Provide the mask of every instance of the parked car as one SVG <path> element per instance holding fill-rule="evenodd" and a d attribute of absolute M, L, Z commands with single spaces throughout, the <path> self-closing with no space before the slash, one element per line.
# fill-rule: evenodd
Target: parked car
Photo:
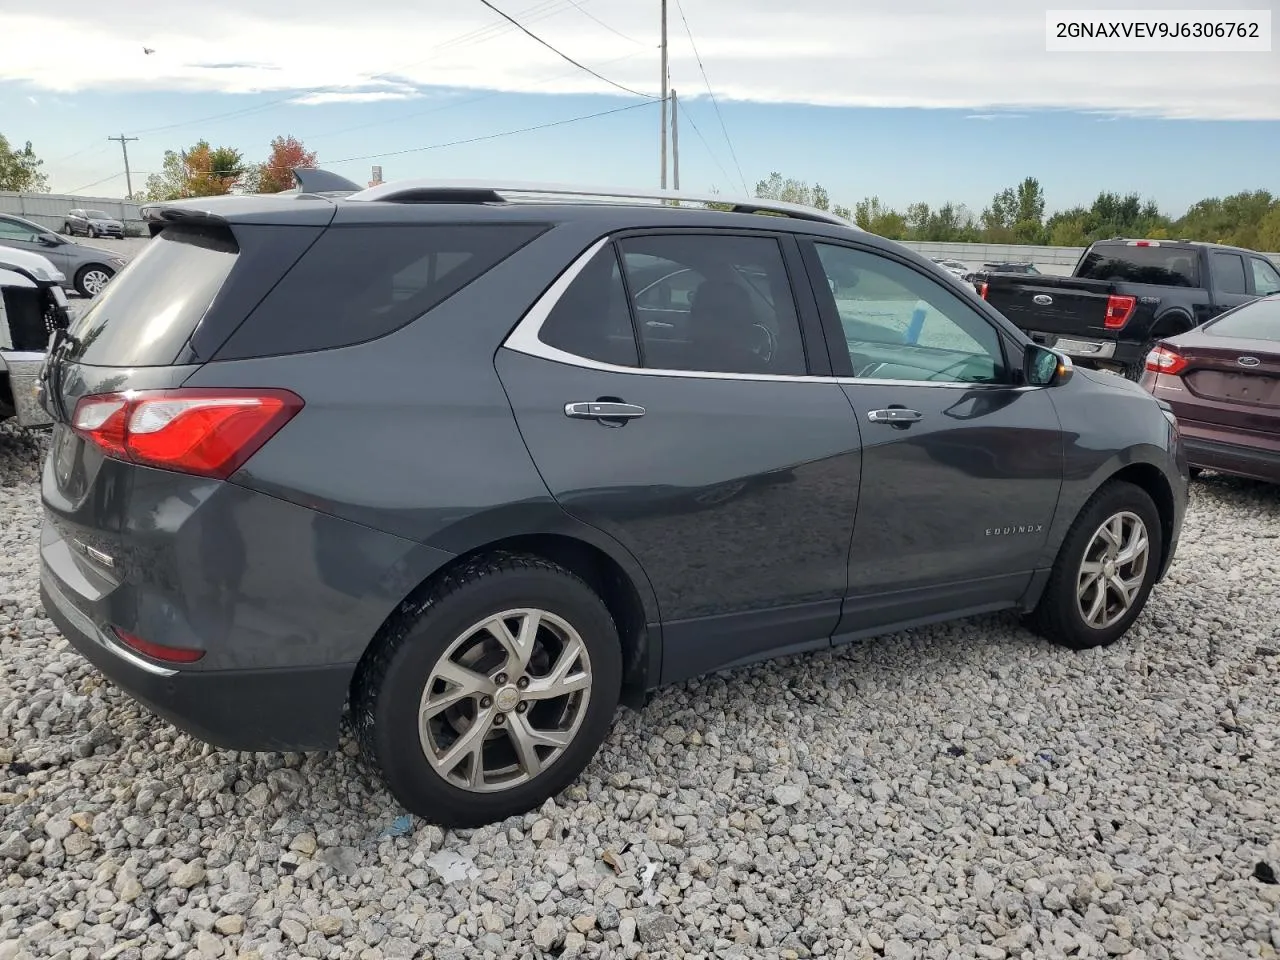
<path fill-rule="evenodd" d="M 73 645 L 125 691 L 202 740 L 238 750 L 334 749 L 347 701 L 362 751 L 406 809 L 446 825 L 486 824 L 534 808 L 577 778 L 607 734 L 618 702 L 640 707 L 648 690 L 723 668 L 990 610 L 1021 610 L 1034 630 L 1074 649 L 1113 643 L 1128 631 L 1175 554 L 1187 498 L 1187 469 L 1175 418 L 1145 390 L 1120 378 L 1073 371 L 1069 359 L 1034 344 L 973 291 L 910 250 L 816 209 L 751 198 L 727 211 L 664 204 L 651 193 L 412 180 L 317 196 L 301 170 L 301 194 L 181 200 L 148 208 L 157 234 L 50 353 L 44 403 L 56 421 L 43 477 L 42 594 L 45 609 Z M 633 270 L 681 289 L 638 302 Z"/>
<path fill-rule="evenodd" d="M 965 279 L 970 282 L 980 282 L 990 274 L 997 273 L 1030 276 L 1037 276 L 1041 273 L 1032 261 L 993 261 L 983 263 L 978 269 L 966 273 Z"/>
<path fill-rule="evenodd" d="M 94 238 L 102 236 L 120 238 L 124 236 L 124 223 L 100 210 L 78 208 L 67 212 L 63 233 L 72 236 L 79 234 Z"/>
<path fill-rule="evenodd" d="M 1195 329 L 1160 341 L 1147 357 L 1142 385 L 1158 398 L 1167 401 L 1178 419 L 1192 470 L 1206 469 L 1280 484 L 1280 295 L 1270 295 L 1240 306 Z"/>
<path fill-rule="evenodd" d="M 39 255 L 6 247 L 0 247 L 0 420 L 12 418 L 22 427 L 49 426 L 51 420 L 38 402 L 39 376 L 45 357 L 45 350 L 55 329 L 65 329 L 69 321 L 66 296 L 60 285 L 64 278 L 48 259 Z"/>
<path fill-rule="evenodd" d="M 1070 277 L 1040 277 L 1030 281 L 994 274 L 979 287 L 986 299 L 1037 342 L 1070 355 L 1078 363 L 1123 374 L 1134 381 L 1141 379 L 1149 352 L 1162 339 L 1175 336 L 1257 296 L 1280 292 L 1280 271 L 1262 255 L 1247 249 L 1187 241 L 1117 239 L 1095 242 L 1086 249 Z"/>
<path fill-rule="evenodd" d="M 954 259 L 935 257 L 930 259 L 944 269 L 961 279 L 965 279 L 967 275 L 970 271 L 968 266 L 962 262 Z"/>
<path fill-rule="evenodd" d="M 117 272 L 129 262 L 129 258 L 119 252 L 85 245 L 66 238 L 34 222 L 8 214 L 0 214 L 0 245 L 40 254 L 48 258 L 67 278 L 63 285 L 66 290 L 73 290 L 85 297 L 96 296 Z"/>

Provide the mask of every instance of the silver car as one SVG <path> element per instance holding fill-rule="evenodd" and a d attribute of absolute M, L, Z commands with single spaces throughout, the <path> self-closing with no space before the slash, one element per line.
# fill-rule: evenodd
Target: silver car
<path fill-rule="evenodd" d="M 67 278 L 62 282 L 65 289 L 74 291 L 85 297 L 95 297 L 107 284 L 114 275 L 128 263 L 129 258 L 116 251 L 80 244 L 38 224 L 20 217 L 5 214 L 0 216 L 0 245 L 39 254 L 49 259 Z"/>
<path fill-rule="evenodd" d="M 78 208 L 68 211 L 65 218 L 63 233 L 72 236 L 80 234 L 93 238 L 101 236 L 123 238 L 124 234 L 124 225 L 122 221 L 112 217 L 103 211 L 95 209 Z"/>

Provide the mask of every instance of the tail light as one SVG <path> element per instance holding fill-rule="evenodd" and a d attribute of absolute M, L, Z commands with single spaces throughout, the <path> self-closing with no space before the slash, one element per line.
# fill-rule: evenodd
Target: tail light
<path fill-rule="evenodd" d="M 154 660 L 172 663 L 193 663 L 204 657 L 205 651 L 197 649 L 173 647 L 150 642 L 113 626 L 112 632 L 123 645 Z"/>
<path fill-rule="evenodd" d="M 1104 322 L 1104 326 L 1108 329 L 1122 329 L 1130 318 L 1136 307 L 1137 299 L 1133 296 L 1112 295 L 1108 297 Z"/>
<path fill-rule="evenodd" d="M 984 281 L 977 284 L 977 291 L 984 300 L 987 298 L 988 288 L 988 283 Z"/>
<path fill-rule="evenodd" d="M 237 470 L 303 407 L 303 400 L 288 390 L 174 389 L 86 396 L 78 402 L 72 418 L 72 428 L 110 457 L 149 466 L 224 480 Z"/>
<path fill-rule="evenodd" d="M 1147 371 L 1164 374 L 1175 375 L 1181 372 L 1188 366 L 1188 360 L 1168 347 L 1158 346 L 1149 352 L 1146 358 L 1145 367 Z"/>

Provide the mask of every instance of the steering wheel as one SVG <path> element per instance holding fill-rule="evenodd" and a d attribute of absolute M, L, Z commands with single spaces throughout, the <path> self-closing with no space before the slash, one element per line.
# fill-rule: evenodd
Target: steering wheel
<path fill-rule="evenodd" d="M 759 343 L 753 348 L 753 352 L 765 363 L 770 363 L 776 349 L 776 338 L 772 331 L 765 325 L 757 322 L 752 325 L 764 333 L 764 341 Z"/>

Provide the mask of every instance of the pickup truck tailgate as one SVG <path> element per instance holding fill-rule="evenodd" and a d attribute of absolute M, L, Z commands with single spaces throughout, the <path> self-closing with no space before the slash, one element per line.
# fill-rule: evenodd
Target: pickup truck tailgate
<path fill-rule="evenodd" d="M 1061 277 L 1038 276 L 1032 280 L 1022 277 L 993 275 L 988 276 L 986 299 L 1012 322 L 1024 331 L 1076 337 L 1114 338 L 1116 332 L 1107 328 L 1105 323 L 1114 286 L 1110 282 Z"/>

